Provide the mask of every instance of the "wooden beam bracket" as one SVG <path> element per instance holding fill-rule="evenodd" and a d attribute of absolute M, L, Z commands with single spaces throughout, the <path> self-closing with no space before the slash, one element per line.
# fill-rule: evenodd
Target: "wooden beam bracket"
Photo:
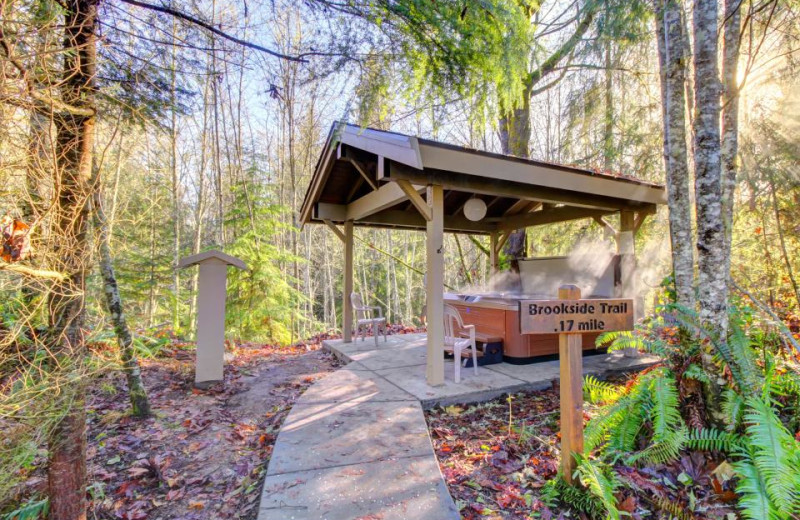
<path fill-rule="evenodd" d="M 342 242 L 345 242 L 346 238 L 344 232 L 337 227 L 331 220 L 325 219 L 323 221 L 334 233 Z"/>
<path fill-rule="evenodd" d="M 399 180 L 395 182 L 403 191 L 407 195 L 409 199 L 426 221 L 430 222 L 432 219 L 432 209 L 428 204 L 411 184 L 411 183 L 405 180 Z"/>
<path fill-rule="evenodd" d="M 633 231 L 634 235 L 636 235 L 646 219 L 649 214 L 645 212 L 637 212 L 633 227 Z"/>
<path fill-rule="evenodd" d="M 500 233 L 497 241 L 495 254 L 499 256 L 499 254 L 503 248 L 513 232 L 513 230 L 508 230 Z"/>
<path fill-rule="evenodd" d="M 617 230 L 607 221 L 601 216 L 594 216 L 593 219 L 596 223 L 607 230 L 611 235 L 611 236 L 616 238 L 618 234 Z"/>
<path fill-rule="evenodd" d="M 378 190 L 379 187 L 377 182 L 370 176 L 364 164 L 357 160 L 353 158 L 347 157 L 343 157 L 343 159 L 350 163 L 367 183 L 370 185 L 373 191 Z"/>

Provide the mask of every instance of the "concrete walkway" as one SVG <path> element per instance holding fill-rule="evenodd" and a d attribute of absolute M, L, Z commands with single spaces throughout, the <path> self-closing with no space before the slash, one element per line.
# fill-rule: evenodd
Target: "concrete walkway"
<path fill-rule="evenodd" d="M 443 480 L 428 432 L 422 409 L 442 404 L 485 401 L 506 393 L 547 388 L 558 378 L 558 361 L 519 366 L 502 364 L 480 367 L 476 377 L 470 369 L 462 369 L 462 383 L 454 384 L 452 360 L 445 363 L 445 385 L 431 388 L 425 382 L 425 334 L 392 335 L 376 349 L 373 339 L 346 344 L 340 340 L 324 342 L 324 346 L 349 364 L 314 384 L 303 394 L 287 417 L 276 441 L 262 492 L 258 520 L 309 519 L 343 520 L 458 519 L 459 514 Z M 650 357 L 627 358 L 618 354 L 584 357 L 584 372 L 602 378 L 611 373 L 639 370 L 658 360 Z"/>

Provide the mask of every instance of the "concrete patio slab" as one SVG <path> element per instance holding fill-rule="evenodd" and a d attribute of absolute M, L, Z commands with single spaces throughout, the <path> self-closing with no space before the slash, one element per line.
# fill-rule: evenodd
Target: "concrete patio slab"
<path fill-rule="evenodd" d="M 327 340 L 323 342 L 323 348 L 332 352 L 345 361 L 352 361 L 351 355 L 359 352 L 386 351 L 393 351 L 400 347 L 413 345 L 420 346 L 425 346 L 426 336 L 424 333 L 415 333 L 413 334 L 397 334 L 388 336 L 385 342 L 381 336 L 377 348 L 373 338 L 368 338 L 365 340 L 358 339 L 350 343 L 345 343 L 342 339 L 332 340 Z"/>
<path fill-rule="evenodd" d="M 392 335 L 376 347 L 372 339 L 346 344 L 339 340 L 323 342 L 324 347 L 348 364 L 312 385 L 299 399 L 283 424 L 273 450 L 262 494 L 258 519 L 339 520 L 358 518 L 382 519 L 459 519 L 457 509 L 446 488 L 433 450 L 422 407 L 485 401 L 506 393 L 546 388 L 559 378 L 558 360 L 526 365 L 498 364 L 480 367 L 477 377 L 470 369 L 462 369 L 462 382 L 455 384 L 453 361 L 445 361 L 445 384 L 437 387 L 428 386 L 425 378 L 426 334 Z M 602 378 L 612 373 L 639 370 L 659 361 L 652 357 L 627 358 L 621 353 L 583 357 L 584 372 Z"/>
<path fill-rule="evenodd" d="M 613 374 L 617 374 L 642 370 L 661 361 L 658 357 L 650 355 L 640 355 L 636 357 L 626 357 L 622 351 L 618 351 L 607 354 L 584 357 L 584 374 L 593 374 L 600 378 L 606 377 Z"/>
<path fill-rule="evenodd" d="M 406 392 L 379 375 L 363 367 L 357 370 L 349 369 L 350 365 L 326 376 L 307 389 L 303 396 L 303 404 L 340 403 L 352 401 L 368 401 L 375 402 L 398 401 L 417 401 L 414 396 Z"/>
<path fill-rule="evenodd" d="M 427 384 L 424 367 L 414 366 L 381 370 L 375 371 L 391 382 L 415 396 L 425 408 L 441 405 L 489 400 L 504 393 L 520 391 L 526 386 L 525 381 L 479 366 L 478 376 L 474 374 L 472 369 L 461 368 L 461 383 L 455 383 L 453 361 L 445 361 L 445 381 L 442 386 L 432 387 Z"/>
<path fill-rule="evenodd" d="M 428 455 L 433 452 L 423 412 L 417 402 L 378 402 L 355 399 L 344 403 L 310 404 L 301 403 L 295 405 L 280 430 L 268 468 L 268 475 L 412 456 Z"/>
<path fill-rule="evenodd" d="M 380 462 L 334 467 L 324 469 L 269 476 L 265 480 L 258 518 L 262 520 L 294 519 L 299 520 L 348 520 L 356 518 L 368 518 L 386 520 L 428 519 L 435 520 L 454 520 L 460 517 L 443 480 L 435 457 L 431 455 L 387 460 Z"/>
<path fill-rule="evenodd" d="M 382 351 L 357 352 L 350 355 L 351 359 L 358 362 L 371 370 L 380 370 L 405 366 L 414 366 L 425 365 L 427 354 L 425 346 L 419 346 L 412 344 L 395 347 L 391 352 Z"/>

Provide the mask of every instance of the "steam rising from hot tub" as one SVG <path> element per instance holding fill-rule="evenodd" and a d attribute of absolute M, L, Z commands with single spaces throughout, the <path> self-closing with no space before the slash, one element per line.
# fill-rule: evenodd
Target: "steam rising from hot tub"
<path fill-rule="evenodd" d="M 535 258 L 519 261 L 520 275 L 509 271 L 502 271 L 491 276 L 485 285 L 475 284 L 463 288 L 458 292 L 471 298 L 546 299 L 556 298 L 560 286 L 568 283 L 578 285 L 584 298 L 599 297 L 614 297 L 614 278 L 616 247 L 610 240 L 594 240 L 578 241 L 568 256 Z M 641 304 L 646 294 L 655 288 L 669 271 L 669 247 L 666 236 L 645 244 L 637 253 L 637 267 L 632 283 L 620 297 L 638 299 L 637 307 Z"/>

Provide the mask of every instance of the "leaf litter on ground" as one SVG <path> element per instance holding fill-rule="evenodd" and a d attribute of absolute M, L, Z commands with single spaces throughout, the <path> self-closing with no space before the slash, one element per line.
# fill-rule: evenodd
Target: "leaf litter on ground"
<path fill-rule="evenodd" d="M 481 404 L 440 407 L 426 411 L 426 416 L 435 451 L 449 490 L 465 520 L 484 519 L 538 519 L 589 518 L 584 514 L 564 507 L 551 510 L 542 500 L 541 489 L 547 481 L 557 477 L 560 457 L 559 388 L 555 382 L 553 387 L 546 390 L 503 396 Z M 691 518 L 728 520 L 735 511 L 730 503 L 730 484 L 722 490 L 713 472 L 728 463 L 707 453 L 689 452 L 673 463 L 641 467 L 613 466 L 619 479 L 627 485 L 617 493 L 617 506 L 634 519 L 677 517 L 674 512 L 689 513 Z M 584 406 L 584 418 L 587 422 L 600 408 L 587 402 Z M 625 380 L 619 378 L 614 384 L 625 384 Z"/>

